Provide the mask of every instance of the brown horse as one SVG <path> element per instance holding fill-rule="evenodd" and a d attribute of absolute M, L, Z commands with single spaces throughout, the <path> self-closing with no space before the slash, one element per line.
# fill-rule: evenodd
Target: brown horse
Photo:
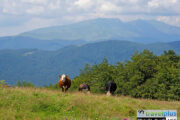
<path fill-rule="evenodd" d="M 62 92 L 66 92 L 70 87 L 71 85 L 71 81 L 69 77 L 64 74 L 60 76 L 59 74 L 59 87 L 62 88 Z"/>

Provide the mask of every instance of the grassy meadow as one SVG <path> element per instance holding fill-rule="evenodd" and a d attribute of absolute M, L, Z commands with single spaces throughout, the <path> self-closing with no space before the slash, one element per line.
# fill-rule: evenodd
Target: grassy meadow
<path fill-rule="evenodd" d="M 0 87 L 0 119 L 3 120 L 121 120 L 124 118 L 131 120 L 136 120 L 136 111 L 139 109 L 176 109 L 178 112 L 178 120 L 180 115 L 180 101 L 162 101 L 143 99 L 137 99 L 129 97 L 123 96 L 109 96 L 97 94 L 89 94 L 76 92 L 72 92 L 62 93 L 61 91 L 42 88 L 31 88 L 25 87 L 27 88 L 19 87 L 14 88 L 6 87 Z"/>

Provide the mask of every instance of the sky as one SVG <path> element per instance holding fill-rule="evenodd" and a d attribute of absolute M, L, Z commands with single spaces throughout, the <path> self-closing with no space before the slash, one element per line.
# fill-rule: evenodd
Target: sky
<path fill-rule="evenodd" d="M 69 24 L 85 20 L 93 19 L 98 18 L 117 18 L 125 22 L 139 19 L 148 20 L 156 20 L 164 22 L 168 24 L 176 26 L 180 26 L 180 0 L 0 0 L 0 36 L 5 36 L 16 35 L 23 32 L 39 28 L 51 26 L 62 25 Z"/>

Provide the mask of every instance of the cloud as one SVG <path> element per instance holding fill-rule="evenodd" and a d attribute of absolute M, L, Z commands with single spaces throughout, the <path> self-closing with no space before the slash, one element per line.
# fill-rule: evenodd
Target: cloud
<path fill-rule="evenodd" d="M 47 0 L 21 0 L 21 2 L 29 4 L 47 4 L 48 3 Z"/>
<path fill-rule="evenodd" d="M 162 0 L 164 1 L 156 0 L 152 0 L 148 2 L 148 6 L 151 7 L 155 7 L 155 8 L 160 7 L 164 7 L 167 8 L 165 7 L 175 6 L 173 5 L 177 3 L 177 0 Z"/>
<path fill-rule="evenodd" d="M 111 3 L 112 2 L 105 2 L 101 5 L 100 10 L 100 11 L 105 12 L 117 12 L 121 11 L 121 8 L 117 6 L 116 5 Z"/>
<path fill-rule="evenodd" d="M 55 1 L 53 4 L 53 2 L 49 3 L 48 8 L 52 10 L 55 10 L 60 8 L 60 4 L 61 4 L 60 0 Z"/>
<path fill-rule="evenodd" d="M 166 14 L 180 14 L 180 0 L 161 0 L 163 1 L 157 0 L 110 0 L 112 1 L 104 0 L 97 0 L 99 1 L 91 0 L 13 0 L 15 1 L 7 0 L 0 0 L 1 3 L 0 8 L 3 13 L 14 14 L 32 14 L 36 15 L 35 12 L 40 13 L 47 16 L 48 17 L 53 17 L 55 11 L 60 16 L 66 14 L 76 14 L 78 15 L 82 13 L 90 14 L 95 13 L 100 14 L 98 13 L 105 14 L 109 14 L 110 11 L 113 14 L 118 14 L 116 13 L 123 14 L 133 14 L 131 15 L 138 14 L 151 14 L 151 15 L 159 13 L 161 16 L 161 13 Z"/>
<path fill-rule="evenodd" d="M 43 6 L 36 6 L 31 8 L 30 8 L 26 10 L 27 15 L 28 14 L 32 14 L 37 15 L 44 12 L 44 10 L 45 10 Z"/>
<path fill-rule="evenodd" d="M 171 25 L 177 26 L 180 26 L 180 16 L 159 16 L 158 15 L 157 20 Z"/>
<path fill-rule="evenodd" d="M 155 8 L 159 7 L 159 3 L 158 2 L 153 0 L 154 1 L 149 1 L 148 4 L 149 7 L 155 7 Z"/>
<path fill-rule="evenodd" d="M 166 14 L 164 13 L 171 14 L 179 14 L 180 16 L 180 6 L 179 8 L 180 4 L 180 0 L 161 0 L 163 1 L 157 0 L 152 0 L 147 3 L 148 5 L 149 12 L 154 13 L 159 13 L 157 12 L 162 13 Z"/>
<path fill-rule="evenodd" d="M 109 18 L 118 18 L 124 21 L 128 21 L 138 19 L 148 19 L 146 20 L 152 19 L 162 21 L 172 25 L 179 26 L 180 24 L 180 0 L 110 0 L 112 1 L 106 0 L 50 0 L 0 0 L 0 31 L 8 31 L 2 33 L 6 33 L 10 34 L 9 30 L 10 32 L 17 27 L 17 32 L 16 33 L 20 32 L 37 28 L 45 26 L 65 24 L 68 24 L 76 22 L 100 17 Z M 37 23 L 42 24 L 37 26 Z M 29 26 L 26 24 L 30 24 Z"/>
<path fill-rule="evenodd" d="M 2 7 L 2 13 L 11 14 L 19 14 L 21 12 L 18 8 L 21 6 L 16 2 L 14 1 L 4 0 L 2 3 L 1 9 Z"/>
<path fill-rule="evenodd" d="M 74 2 L 74 5 L 80 8 L 86 9 L 90 8 L 93 4 L 92 0 L 78 0 Z"/>

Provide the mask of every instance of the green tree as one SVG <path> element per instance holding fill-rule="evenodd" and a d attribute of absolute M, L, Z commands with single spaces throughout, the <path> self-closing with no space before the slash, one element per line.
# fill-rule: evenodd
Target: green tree
<path fill-rule="evenodd" d="M 30 82 L 22 81 L 18 81 L 16 85 L 16 86 L 21 87 L 34 87 L 34 85 Z"/>
<path fill-rule="evenodd" d="M 114 65 L 110 65 L 105 57 L 103 60 L 100 64 L 90 65 L 87 64 L 83 70 L 82 69 L 80 75 L 75 78 L 72 82 L 72 89 L 74 90 L 78 88 L 81 83 L 88 83 L 91 87 L 92 92 L 97 93 L 104 93 L 105 91 L 105 83 L 111 80 L 116 82 L 117 86 L 116 94 L 117 93 L 118 94 L 129 95 L 134 97 L 143 98 L 147 98 L 165 100 L 180 100 L 180 56 L 178 55 L 173 51 L 172 50 L 166 51 L 160 56 L 157 56 L 148 50 L 144 50 L 144 51 L 140 53 L 136 52 L 131 58 L 132 59 L 123 63 L 120 62 Z"/>

